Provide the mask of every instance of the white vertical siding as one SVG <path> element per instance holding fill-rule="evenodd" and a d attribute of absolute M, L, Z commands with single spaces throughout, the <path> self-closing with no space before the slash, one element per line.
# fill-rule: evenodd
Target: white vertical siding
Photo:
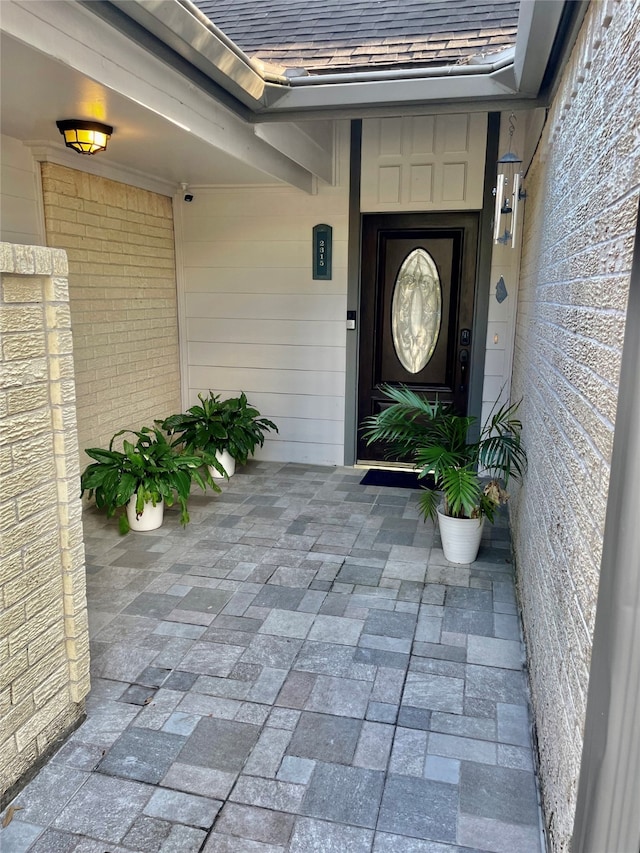
<path fill-rule="evenodd" d="M 0 138 L 0 240 L 20 244 L 38 245 L 44 243 L 44 237 L 41 210 L 41 202 L 39 198 L 38 164 L 34 162 L 30 151 L 18 140 L 3 134 Z"/>
<path fill-rule="evenodd" d="M 186 405 L 192 405 L 198 393 L 212 390 L 226 398 L 243 390 L 264 416 L 276 421 L 280 433 L 269 436 L 258 457 L 271 460 L 342 464 L 344 457 L 345 322 L 347 281 L 348 199 L 348 124 L 343 124 L 338 133 L 339 178 L 334 188 L 321 184 L 313 196 L 285 186 L 194 188 L 194 202 L 182 205 L 178 238 L 183 259 L 184 312 L 182 338 Z M 332 280 L 322 282 L 312 279 L 312 228 L 321 223 L 333 226 Z"/>
<path fill-rule="evenodd" d="M 511 378 L 518 293 L 518 284 L 521 236 L 523 227 L 525 201 L 521 202 L 517 224 L 516 247 L 511 249 L 511 244 L 493 244 L 488 315 L 483 392 L 482 419 L 483 424 L 497 404 L 505 403 L 510 399 Z M 512 150 L 522 156 L 526 131 L 528 125 L 527 114 L 519 113 L 516 117 L 514 134 L 511 143 Z M 509 113 L 502 113 L 501 118 L 501 127 L 499 143 L 499 157 L 509 149 Z M 496 287 L 501 276 L 504 280 L 508 297 L 500 304 L 496 298 Z"/>

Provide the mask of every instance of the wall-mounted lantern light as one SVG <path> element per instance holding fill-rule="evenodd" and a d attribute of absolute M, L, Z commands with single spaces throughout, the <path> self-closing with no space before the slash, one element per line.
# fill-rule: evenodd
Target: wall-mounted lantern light
<path fill-rule="evenodd" d="M 55 122 L 65 140 L 65 145 L 82 154 L 93 154 L 106 149 L 110 137 L 113 132 L 113 127 L 98 122 L 81 120 L 64 120 Z"/>
<path fill-rule="evenodd" d="M 494 190 L 495 200 L 494 223 L 494 243 L 500 243 L 505 245 L 511 242 L 511 247 L 515 248 L 516 242 L 517 216 L 519 202 L 527 196 L 521 185 L 522 177 L 519 167 L 523 160 L 516 153 L 511 151 L 512 139 L 515 128 L 515 116 L 513 112 L 509 117 L 509 150 L 498 159 L 498 173 Z"/>

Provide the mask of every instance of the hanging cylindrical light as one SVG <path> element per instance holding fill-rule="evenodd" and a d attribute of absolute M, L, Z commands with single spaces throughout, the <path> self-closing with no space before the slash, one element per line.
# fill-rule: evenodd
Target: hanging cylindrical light
<path fill-rule="evenodd" d="M 65 145 L 80 153 L 90 155 L 106 149 L 110 137 L 113 132 L 113 127 L 99 122 L 82 120 L 63 120 L 55 122 L 65 140 Z"/>
<path fill-rule="evenodd" d="M 513 249 L 516 244 L 516 236 L 518 205 L 519 201 L 527 196 L 521 187 L 521 174 L 518 167 L 522 162 L 521 158 L 515 153 L 511 151 L 512 139 L 515 128 L 515 116 L 512 112 L 509 118 L 509 150 L 497 160 L 499 168 L 496 180 L 494 220 L 494 243 L 500 243 L 504 245 L 510 242 Z"/>

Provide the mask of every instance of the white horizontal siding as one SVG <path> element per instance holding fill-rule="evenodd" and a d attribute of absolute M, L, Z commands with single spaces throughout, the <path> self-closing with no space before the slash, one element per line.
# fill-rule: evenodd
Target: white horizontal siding
<path fill-rule="evenodd" d="M 21 142 L 4 134 L 0 140 L 1 152 L 0 175 L 0 240 L 13 243 L 35 245 L 44 243 L 39 202 L 37 198 L 38 184 L 36 171 L 39 167 L 33 160 L 31 153 Z"/>
<path fill-rule="evenodd" d="M 322 371 L 304 371 L 243 367 L 239 368 L 229 367 L 192 365 L 189 370 L 189 390 L 191 395 L 203 390 L 218 389 L 228 397 L 236 389 L 244 390 L 247 395 L 253 392 L 264 392 L 280 394 L 292 394 L 330 396 L 344 396 L 344 386 L 345 378 L 343 373 Z"/>
<path fill-rule="evenodd" d="M 291 239 L 288 235 L 280 241 L 259 241 L 252 238 L 246 242 L 239 239 L 233 241 L 222 240 L 212 244 L 204 241 L 190 242 L 190 266 L 195 267 L 222 267 L 251 269 L 255 275 L 256 269 L 271 268 L 281 269 L 288 268 L 311 269 L 311 231 L 314 221 L 297 240 Z M 346 268 L 347 252 L 346 242 L 333 239 L 333 264 L 337 267 Z"/>
<path fill-rule="evenodd" d="M 276 268 L 262 267 L 258 276 L 253 266 L 235 267 L 216 267 L 213 274 L 210 267 L 190 267 L 186 274 L 185 291 L 191 293 L 229 293 L 234 292 L 257 293 L 307 294 L 311 295 L 342 294 L 344 287 L 343 282 L 344 270 L 333 263 L 333 278 L 329 280 L 313 280 L 312 275 L 311 256 L 303 268 L 296 267 L 288 268 L 281 266 Z"/>
<path fill-rule="evenodd" d="M 188 349 L 190 363 L 195 366 L 250 367 L 262 370 L 269 369 L 288 371 L 310 371 L 320 366 L 326 371 L 344 373 L 345 348 L 333 347 L 322 347 L 255 344 L 191 342 Z"/>
<path fill-rule="evenodd" d="M 332 188 L 319 183 L 317 194 L 310 195 L 289 187 L 223 187 L 197 188 L 193 204 L 180 204 L 181 224 L 177 233 L 183 256 L 183 322 L 184 400 L 189 405 L 197 401 L 197 394 L 212 391 L 226 398 L 244 390 L 252 404 L 280 427 L 278 435 L 267 434 L 265 447 L 258 451 L 259 458 L 335 465 L 343 462 L 346 336 L 348 215 L 348 125 L 343 124 L 338 147 L 340 162 L 338 171 L 345 179 Z M 333 228 L 332 277 L 328 282 L 312 278 L 312 231 L 316 224 L 327 224 Z"/>
<path fill-rule="evenodd" d="M 187 319 L 187 332 L 189 342 L 246 343 L 296 345 L 328 347 L 333 346 L 345 333 L 345 325 L 342 320 L 333 322 L 290 320 L 280 320 L 276 323 L 267 322 L 263 319 L 210 319 L 193 317 Z M 344 338 L 341 346 L 344 347 Z"/>
<path fill-rule="evenodd" d="M 285 295 L 269 293 L 254 294 L 240 293 L 213 294 L 209 293 L 186 294 L 186 310 L 187 318 L 195 317 L 217 319 L 253 319 L 317 321 L 324 322 L 331 321 L 336 322 L 341 321 L 344 329 L 346 305 L 346 295 L 329 294 L 325 295 Z M 340 345 L 343 341 L 338 339 L 335 345 Z"/>

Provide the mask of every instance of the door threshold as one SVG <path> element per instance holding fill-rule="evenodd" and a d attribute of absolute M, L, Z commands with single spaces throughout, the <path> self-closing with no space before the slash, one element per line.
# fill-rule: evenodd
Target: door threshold
<path fill-rule="evenodd" d="M 381 463 L 375 460 L 369 461 L 358 460 L 354 465 L 354 468 L 359 469 L 389 470 L 392 471 L 406 471 L 418 473 L 421 469 L 414 466 L 409 463 Z"/>

